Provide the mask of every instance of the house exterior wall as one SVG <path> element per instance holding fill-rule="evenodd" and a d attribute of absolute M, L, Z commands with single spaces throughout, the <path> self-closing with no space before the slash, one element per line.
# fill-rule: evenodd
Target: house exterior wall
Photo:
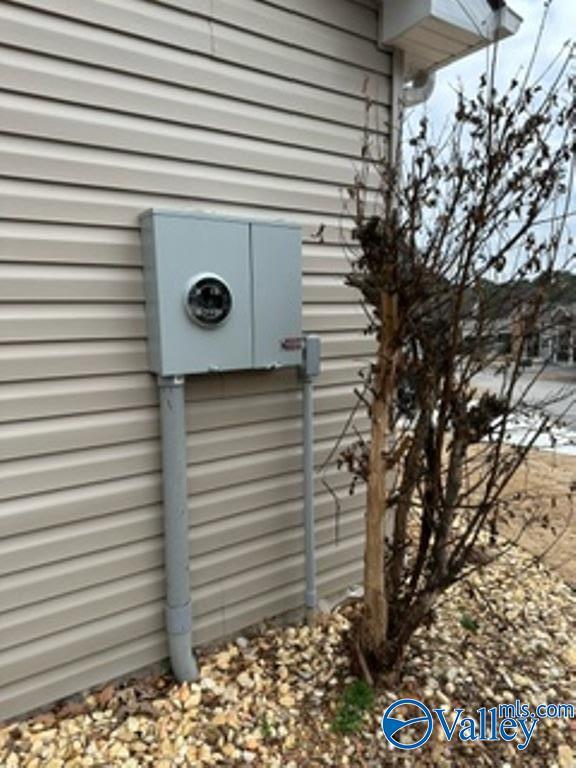
<path fill-rule="evenodd" d="M 164 658 L 161 478 L 156 383 L 147 370 L 145 323 L 138 215 L 152 205 L 286 220 L 303 226 L 304 329 L 322 335 L 325 365 L 317 389 L 316 462 L 319 466 L 332 451 L 353 403 L 352 387 L 370 351 L 363 312 L 340 278 L 347 269 L 342 187 L 350 184 L 360 154 L 367 92 L 377 104 L 370 118 L 385 127 L 392 98 L 391 56 L 377 48 L 376 8 L 367 0 L 40 0 L 0 3 L 0 155 L 0 720 Z M 195 643 L 202 643 L 302 605 L 304 586 L 300 395 L 296 372 L 272 372 L 189 378 L 187 392 L 191 574 Z M 332 459 L 316 486 L 320 593 L 333 594 L 361 578 L 363 495 L 348 496 L 346 474 L 337 471 Z M 333 491 L 342 499 L 337 521 Z M 323 225 L 323 242 L 313 235 Z"/>

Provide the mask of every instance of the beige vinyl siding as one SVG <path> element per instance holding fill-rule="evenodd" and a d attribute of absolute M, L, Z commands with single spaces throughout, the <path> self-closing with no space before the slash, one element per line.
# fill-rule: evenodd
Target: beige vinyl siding
<path fill-rule="evenodd" d="M 352 406 L 358 368 L 368 362 L 373 343 L 364 335 L 365 317 L 354 292 L 343 284 L 351 222 L 343 214 L 366 126 L 366 95 L 375 103 L 367 120 L 374 139 L 386 153 L 391 110 L 392 57 L 376 47 L 376 8 L 369 0 L 94 0 L 87 4 L 58 0 L 23 0 L 0 3 L 0 694 L 0 720 L 164 658 L 163 557 L 160 460 L 156 384 L 148 370 L 138 214 L 153 206 L 285 219 L 303 226 L 304 329 L 322 335 L 324 362 L 316 393 L 316 487 L 319 585 L 323 595 L 335 594 L 361 578 L 363 494 L 348 495 L 348 477 L 335 468 L 335 447 Z M 187 393 L 191 577 L 195 642 L 201 643 L 234 633 L 255 622 L 303 606 L 303 562 L 300 390 L 295 370 L 252 372 L 189 379 Z M 367 422 L 360 413 L 355 422 L 361 430 Z"/>

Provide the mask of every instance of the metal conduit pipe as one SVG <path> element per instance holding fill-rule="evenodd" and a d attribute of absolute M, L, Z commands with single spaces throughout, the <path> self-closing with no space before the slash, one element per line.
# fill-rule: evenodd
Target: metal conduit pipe
<path fill-rule="evenodd" d="M 314 409 L 313 402 L 314 380 L 320 371 L 320 338 L 316 336 L 306 336 L 304 340 L 303 361 L 301 371 L 301 376 L 303 384 L 302 401 L 303 405 L 303 479 L 304 513 L 305 561 L 306 579 L 305 604 L 309 619 L 313 617 L 317 607 L 316 568 L 314 491 Z"/>
<path fill-rule="evenodd" d="M 304 480 L 304 517 L 305 539 L 306 582 L 305 603 L 308 613 L 315 610 L 317 603 L 316 578 L 315 531 L 314 508 L 314 497 L 313 420 L 313 378 L 305 375 L 303 382 L 303 458 Z"/>
<path fill-rule="evenodd" d="M 192 650 L 192 624 L 189 564 L 189 525 L 187 497 L 187 458 L 185 403 L 185 386 L 184 377 L 158 377 L 161 424 L 164 515 L 164 536 L 166 593 L 165 615 L 170 661 L 174 676 L 180 682 L 193 682 L 199 677 L 197 662 Z"/>

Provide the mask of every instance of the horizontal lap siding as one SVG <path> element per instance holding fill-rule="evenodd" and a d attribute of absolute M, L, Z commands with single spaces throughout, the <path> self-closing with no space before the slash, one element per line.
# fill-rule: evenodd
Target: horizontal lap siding
<path fill-rule="evenodd" d="M 349 496 L 347 476 L 335 468 L 335 448 L 354 402 L 353 388 L 373 349 L 355 293 L 343 284 L 352 223 L 345 215 L 346 190 L 360 164 L 362 135 L 367 127 L 385 154 L 389 143 L 391 58 L 376 47 L 376 12 L 373 2 L 346 0 L 101 0 L 80 4 L 62 0 L 20 0 L 0 5 L 0 541 L 0 719 L 162 659 L 165 654 L 162 621 L 163 569 L 160 456 L 156 384 L 148 373 L 138 213 L 151 206 L 180 207 L 235 215 L 283 218 L 303 226 L 303 328 L 322 335 L 324 363 L 316 394 L 317 430 L 315 449 L 319 584 L 324 595 L 336 593 L 360 578 L 363 494 Z M 248 372 L 218 377 L 197 376 L 187 384 L 190 539 L 195 642 L 205 642 L 302 605 L 303 572 L 300 392 L 296 372 L 290 369 L 272 374 Z M 365 417 L 357 415 L 357 428 L 366 427 Z"/>

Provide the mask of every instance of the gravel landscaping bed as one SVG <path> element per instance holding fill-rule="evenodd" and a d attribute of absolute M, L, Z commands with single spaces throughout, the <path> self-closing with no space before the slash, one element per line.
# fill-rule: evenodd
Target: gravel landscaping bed
<path fill-rule="evenodd" d="M 383 710 L 397 698 L 416 697 L 429 707 L 462 707 L 473 716 L 477 709 L 520 700 L 528 704 L 574 702 L 576 671 L 576 596 L 562 580 L 536 565 L 518 549 L 467 583 L 455 586 L 438 610 L 434 625 L 420 629 L 409 647 L 404 678 L 395 690 L 372 691 L 354 681 L 345 650 L 351 607 L 321 617 L 313 630 L 305 625 L 264 628 L 257 636 L 238 639 L 200 656 L 202 679 L 198 684 L 176 686 L 169 676 L 157 676 L 106 687 L 40 715 L 0 728 L 0 767 L 5 768 L 69 768 L 119 766 L 124 768 L 221 765 L 296 768 L 319 766 L 528 766 L 569 768 L 576 750 L 576 722 L 567 720 L 540 720 L 526 752 L 519 752 L 515 742 L 465 743 L 445 740 L 438 727 L 423 748 L 411 752 L 391 749 L 378 727 Z"/>

